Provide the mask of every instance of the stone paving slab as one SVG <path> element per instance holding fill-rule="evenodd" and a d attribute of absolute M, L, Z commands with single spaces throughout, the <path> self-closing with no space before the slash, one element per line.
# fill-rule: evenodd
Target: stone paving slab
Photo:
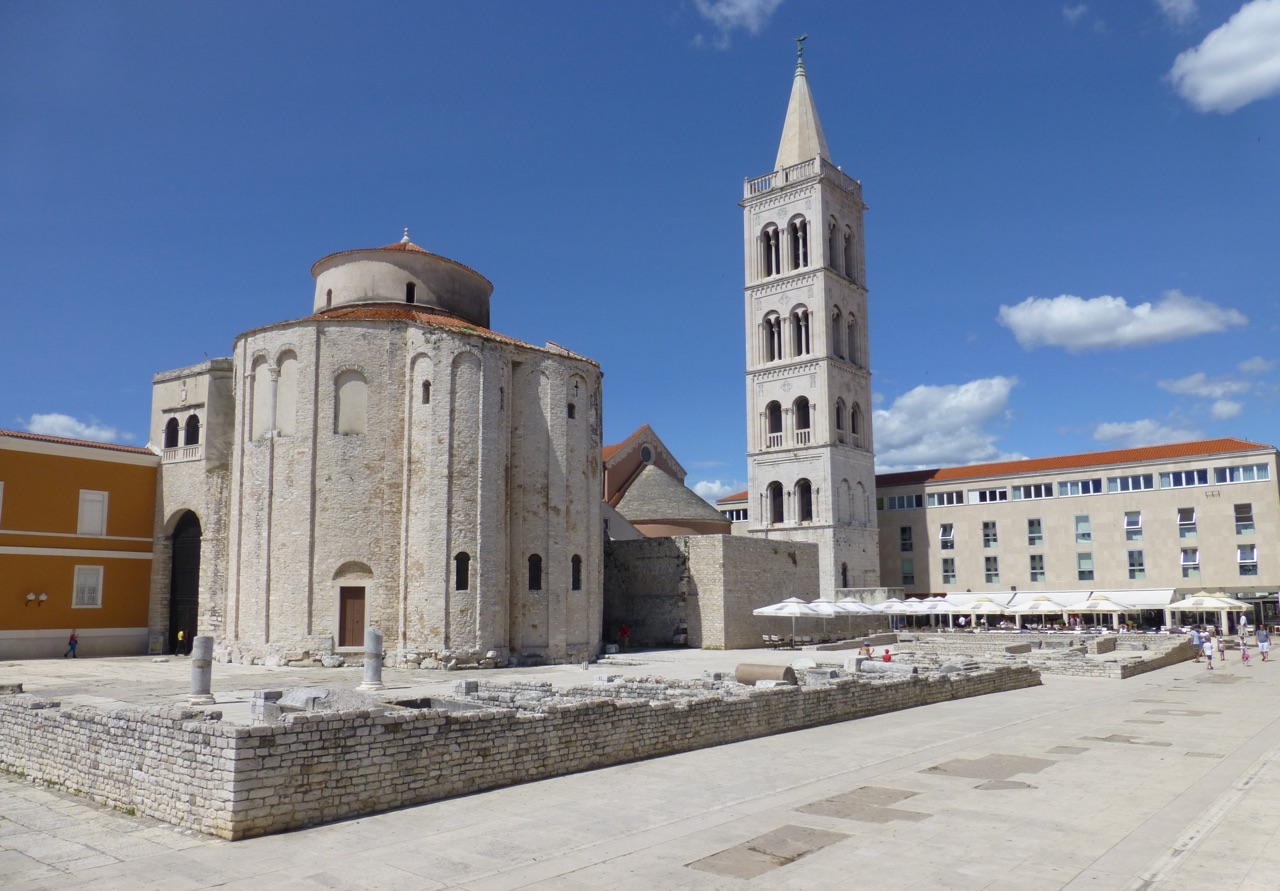
<path fill-rule="evenodd" d="M 1280 689 L 1280 668 L 1229 663 L 1214 670 L 1188 663 L 1124 681 L 1046 676 L 1042 687 L 948 703 L 544 781 L 286 834 L 232 843 L 199 836 L 0 774 L 0 885 L 8 891 L 46 891 L 74 885 L 105 891 L 302 888 L 547 889 L 696 889 L 872 887 L 878 889 L 1141 889 L 1145 891 L 1273 889 L 1280 885 L 1280 828 L 1273 812 L 1280 799 L 1280 724 L 1270 707 Z M 80 694 L 118 703 L 167 704 L 182 700 L 188 667 L 184 660 L 156 664 L 144 659 L 0 663 L 0 681 L 21 680 L 29 692 L 70 701 Z M 748 879 L 694 869 L 689 865 L 792 831 L 837 839 Z M 791 662 L 797 653 L 664 652 L 633 654 L 637 665 L 607 669 L 630 676 L 698 677 L 706 670 L 731 671 L 739 661 Z M 306 685 L 359 684 L 360 671 L 215 666 L 215 682 L 242 691 Z M 499 675 L 388 671 L 388 682 L 421 696 L 449 692 L 458 679 Z M 580 667 L 560 666 L 505 674 L 567 685 L 586 681 Z M 804 812 L 813 803 L 833 801 L 871 820 Z M 949 763 L 981 766 L 979 778 L 928 770 Z M 924 821 L 877 820 L 876 808 L 928 815 Z M 1165 724 L 1137 728 L 1157 708 Z"/>

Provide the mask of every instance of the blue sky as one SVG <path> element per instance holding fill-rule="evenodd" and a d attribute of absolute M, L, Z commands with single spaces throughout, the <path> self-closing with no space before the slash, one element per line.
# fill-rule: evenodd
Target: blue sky
<path fill-rule="evenodd" d="M 829 2 L 825 0 L 653 0 L 643 3 L 129 3 L 7 0 L 0 8 L 0 427 L 145 444 L 152 374 L 228 353 L 238 332 L 310 312 L 312 262 L 330 252 L 395 242 L 407 226 L 416 244 L 475 267 L 494 282 L 493 328 L 534 343 L 552 339 L 603 364 L 606 443 L 649 422 L 690 472 L 687 482 L 709 497 L 745 487 L 741 181 L 770 171 L 789 95 L 796 34 L 808 33 L 805 63 L 834 161 L 864 183 L 875 437 L 881 471 L 1224 436 L 1280 443 L 1280 247 L 1280 0 L 1113 0 L 1109 2 Z"/>

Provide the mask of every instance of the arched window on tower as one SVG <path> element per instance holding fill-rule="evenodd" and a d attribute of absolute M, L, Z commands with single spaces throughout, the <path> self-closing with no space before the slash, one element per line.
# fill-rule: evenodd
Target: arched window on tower
<path fill-rule="evenodd" d="M 851 280 L 855 280 L 855 272 L 853 250 L 853 235 L 851 229 L 846 227 L 843 239 L 843 272 L 845 276 Z"/>
<path fill-rule="evenodd" d="M 540 555 L 534 554 L 528 558 L 528 589 L 531 591 L 542 591 L 542 559 Z"/>
<path fill-rule="evenodd" d="M 797 217 L 788 226 L 788 237 L 790 252 L 791 270 L 809 267 L 809 246 L 808 242 L 809 226 L 808 221 L 802 217 Z"/>
<path fill-rule="evenodd" d="M 852 445 L 858 448 L 862 448 L 862 437 L 861 432 L 862 422 L 861 409 L 855 402 L 851 410 L 850 425 L 850 430 Z"/>
<path fill-rule="evenodd" d="M 776 361 L 782 358 L 782 332 L 781 319 L 777 313 L 769 313 L 763 320 L 761 329 L 762 339 L 762 354 L 766 362 Z"/>
<path fill-rule="evenodd" d="M 200 441 L 200 422 L 198 416 L 193 413 L 186 420 L 185 424 L 183 444 L 187 446 L 199 445 Z"/>
<path fill-rule="evenodd" d="M 797 520 L 802 523 L 813 521 L 812 485 L 808 479 L 801 479 L 796 484 L 795 493 L 797 501 Z"/>
<path fill-rule="evenodd" d="M 781 273 L 779 229 L 774 225 L 769 225 L 762 230 L 758 242 L 758 248 L 760 260 L 759 267 L 760 277 L 765 278 Z"/>
<path fill-rule="evenodd" d="M 830 328 L 832 345 L 832 351 L 835 356 L 842 359 L 845 357 L 844 340 L 845 337 L 843 319 L 840 309 L 836 308 L 832 312 Z"/>
<path fill-rule="evenodd" d="M 783 496 L 783 488 L 781 482 L 773 481 L 768 486 L 766 492 L 767 515 L 769 524 L 780 524 L 784 523 Z"/>
<path fill-rule="evenodd" d="M 861 367 L 859 344 L 859 334 L 857 320 L 851 313 L 846 326 L 847 356 L 849 361 L 855 365 Z"/>
<path fill-rule="evenodd" d="M 423 380 L 421 388 L 421 400 L 422 404 L 429 404 L 431 399 L 431 385 L 429 380 Z"/>
<path fill-rule="evenodd" d="M 848 568 L 847 563 L 842 562 L 841 567 L 841 588 L 849 588 L 848 577 Z"/>
<path fill-rule="evenodd" d="M 839 262 L 842 255 L 840 241 L 840 233 L 834 216 L 829 220 L 827 265 L 835 271 L 840 271 Z"/>
<path fill-rule="evenodd" d="M 795 444 L 800 445 L 808 445 L 811 440 L 811 416 L 809 400 L 802 395 L 796 399 L 793 405 L 793 416 L 795 420 Z"/>
<path fill-rule="evenodd" d="M 772 401 L 765 408 L 767 441 L 765 447 L 774 448 L 783 446 L 783 431 L 782 410 L 780 404 L 776 401 Z"/>
<path fill-rule="evenodd" d="M 806 308 L 800 307 L 792 312 L 791 318 L 793 342 L 793 356 L 809 355 L 810 351 L 810 314 Z"/>
<path fill-rule="evenodd" d="M 845 443 L 846 439 L 845 434 L 845 423 L 844 419 L 845 411 L 845 405 L 842 399 L 838 399 L 835 405 L 834 412 L 834 417 L 836 434 L 836 438 L 839 443 Z"/>
<path fill-rule="evenodd" d="M 469 573 L 470 555 L 466 552 L 459 552 L 455 557 L 455 591 L 465 591 L 469 589 Z"/>
<path fill-rule="evenodd" d="M 179 446 L 180 423 L 176 417 L 172 417 L 166 424 L 164 430 L 164 448 L 168 449 L 175 448 Z"/>

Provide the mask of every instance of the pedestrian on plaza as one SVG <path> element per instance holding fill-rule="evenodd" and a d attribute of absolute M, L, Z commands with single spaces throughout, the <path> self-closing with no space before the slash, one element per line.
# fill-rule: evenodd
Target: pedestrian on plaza
<path fill-rule="evenodd" d="M 1218 635 L 1216 639 L 1217 643 L 1217 652 L 1220 664 L 1225 664 L 1226 635 L 1224 633 Z"/>
<path fill-rule="evenodd" d="M 63 658 L 69 656 L 73 658 L 78 658 L 76 651 L 78 644 L 78 637 L 77 630 L 73 628 L 68 639 L 68 649 Z"/>
<path fill-rule="evenodd" d="M 862 646 L 859 651 L 859 655 L 869 658 L 873 656 L 869 640 L 864 640 Z"/>
<path fill-rule="evenodd" d="M 889 648 L 884 648 L 883 654 L 882 661 L 887 663 L 892 661 L 891 658 L 891 653 Z"/>
<path fill-rule="evenodd" d="M 631 629 L 626 623 L 619 625 L 618 636 L 621 650 L 626 651 L 628 646 Z"/>
<path fill-rule="evenodd" d="M 1259 651 L 1261 655 L 1261 661 L 1265 662 L 1269 661 L 1269 653 L 1271 645 L 1270 638 L 1270 634 L 1266 626 L 1260 626 L 1257 632 L 1257 642 Z"/>
<path fill-rule="evenodd" d="M 1190 633 L 1191 641 L 1195 649 L 1195 657 L 1194 662 L 1199 663 L 1202 649 L 1202 637 L 1198 626 L 1192 626 Z"/>
<path fill-rule="evenodd" d="M 1213 664 L 1214 644 L 1211 630 L 1204 635 L 1202 645 L 1202 651 L 1208 663 L 1208 669 L 1213 671 Z"/>

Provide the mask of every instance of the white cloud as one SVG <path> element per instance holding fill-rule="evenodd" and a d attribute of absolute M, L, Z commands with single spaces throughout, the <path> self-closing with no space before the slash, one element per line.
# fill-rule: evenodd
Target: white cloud
<path fill-rule="evenodd" d="M 1218 421 L 1231 419 L 1237 417 L 1241 414 L 1243 407 L 1241 403 L 1235 401 L 1224 399 L 1218 399 L 1213 404 L 1210 410 L 1211 418 Z"/>
<path fill-rule="evenodd" d="M 1071 25 L 1077 24 L 1088 12 L 1088 8 L 1086 4 L 1078 4 L 1076 5 L 1064 5 L 1062 11 L 1064 21 Z"/>
<path fill-rule="evenodd" d="M 1256 356 L 1241 362 L 1237 365 L 1237 369 L 1243 373 L 1250 374 L 1261 374 L 1270 370 L 1275 367 L 1276 361 L 1266 359 L 1260 356 Z"/>
<path fill-rule="evenodd" d="M 694 5 L 701 17 L 715 26 L 718 32 L 713 44 L 720 49 L 726 49 L 730 44 L 730 38 L 733 31 L 741 29 L 752 35 L 758 34 L 766 25 L 783 0 L 694 0 Z M 703 42 L 700 35 L 694 40 L 699 46 Z"/>
<path fill-rule="evenodd" d="M 1029 350 L 1039 346 L 1060 346 L 1072 352 L 1090 349 L 1111 349 L 1146 345 L 1182 339 L 1225 329 L 1229 326 L 1247 324 L 1247 318 L 1237 310 L 1223 308 L 1202 299 L 1173 290 L 1164 293 L 1159 303 L 1146 302 L 1130 307 L 1123 297 L 1104 296 L 1088 299 L 1070 295 L 1048 298 L 1030 297 L 1015 306 L 1000 305 L 998 321 L 1013 332 L 1020 345 Z"/>
<path fill-rule="evenodd" d="M 717 499 L 742 491 L 746 488 L 746 484 L 732 481 L 728 482 L 718 480 L 704 480 L 696 482 L 692 488 L 695 493 L 713 505 Z"/>
<path fill-rule="evenodd" d="M 1248 382 L 1224 378 L 1210 379 L 1202 371 L 1180 379 L 1158 381 L 1158 386 L 1171 393 L 1216 399 L 1221 399 L 1227 396 L 1247 393 L 1252 385 Z"/>
<path fill-rule="evenodd" d="M 1162 13 L 1171 23 L 1179 26 L 1184 25 L 1194 19 L 1198 12 L 1196 0 L 1154 0 Z"/>
<path fill-rule="evenodd" d="M 1010 392 L 1018 382 L 1015 377 L 997 376 L 949 386 L 919 386 L 895 399 L 889 408 L 873 411 L 873 422 L 878 472 L 892 472 L 909 469 L 970 464 L 984 461 L 1011 460 L 1022 456 L 1003 454 L 995 445 L 996 435 L 984 430 L 985 425 L 1007 417 Z"/>
<path fill-rule="evenodd" d="M 26 431 L 41 435 L 106 442 L 115 442 L 132 439 L 132 435 L 120 433 L 116 428 L 102 424 L 92 417 L 87 424 L 68 415 L 57 413 L 33 414 L 24 424 Z"/>
<path fill-rule="evenodd" d="M 1203 438 L 1203 434 L 1197 430 L 1178 425 L 1172 425 L 1149 419 L 1143 419 L 1138 421 L 1101 423 L 1095 427 L 1093 438 L 1098 441 L 1127 448 L 1189 441 Z"/>
<path fill-rule="evenodd" d="M 1280 91 L 1280 0 L 1252 0 L 1245 4 L 1225 23 L 1213 31 L 1198 45 L 1179 54 L 1167 76 L 1178 93 L 1201 112 L 1230 113 L 1249 103 Z"/>

